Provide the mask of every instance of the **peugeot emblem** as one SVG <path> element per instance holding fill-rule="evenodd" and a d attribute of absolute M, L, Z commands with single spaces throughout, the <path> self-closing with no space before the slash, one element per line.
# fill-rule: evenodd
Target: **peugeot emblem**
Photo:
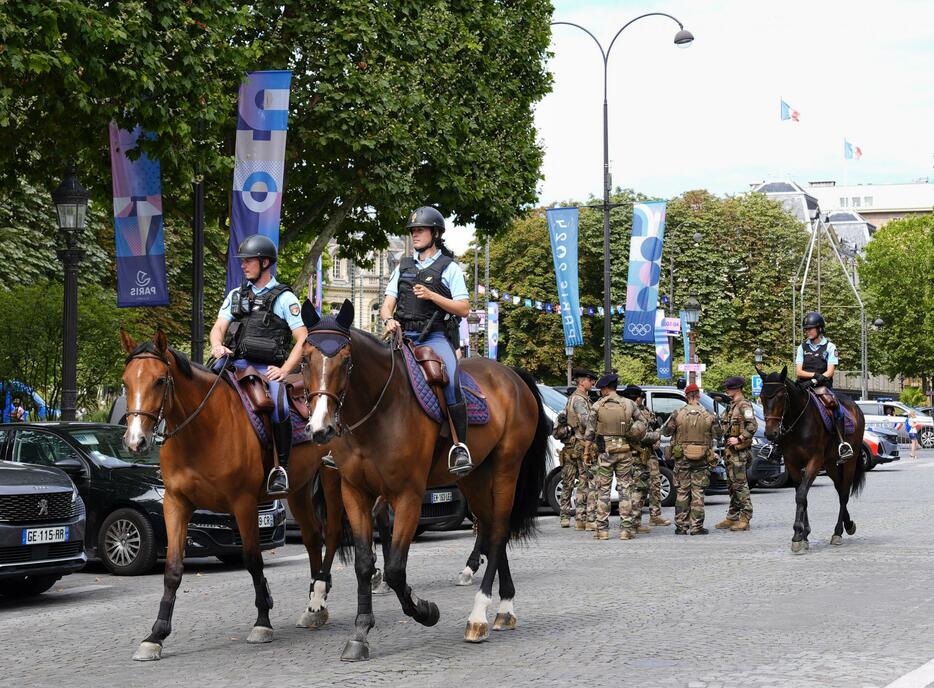
<path fill-rule="evenodd" d="M 49 505 L 48 500 L 43 498 L 43 499 L 38 500 L 37 504 L 38 510 L 38 516 L 48 516 L 49 510 Z"/>

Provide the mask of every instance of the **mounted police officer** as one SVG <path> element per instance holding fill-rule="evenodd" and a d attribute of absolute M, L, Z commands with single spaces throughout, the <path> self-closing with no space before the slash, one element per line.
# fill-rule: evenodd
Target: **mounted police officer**
<path fill-rule="evenodd" d="M 835 420 L 834 424 L 840 441 L 838 448 L 838 464 L 842 464 L 854 455 L 853 447 L 845 440 L 843 409 L 832 392 L 832 378 L 839 362 L 836 345 L 824 336 L 825 320 L 819 312 L 809 312 L 804 316 L 802 325 L 806 339 L 797 349 L 795 361 L 797 378 L 799 382 L 813 387 L 816 395 L 829 407 L 833 409 Z"/>
<path fill-rule="evenodd" d="M 425 206 L 417 209 L 410 216 L 406 225 L 411 234 L 415 255 L 404 257 L 391 276 L 380 311 L 385 332 L 390 335 L 399 329 L 417 345 L 427 345 L 443 359 L 448 375 L 448 384 L 443 389 L 447 410 L 458 441 L 452 445 L 448 458 L 449 471 L 460 478 L 472 470 L 473 464 L 466 444 L 468 424 L 466 403 L 458 380 L 455 350 L 459 343 L 459 319 L 467 316 L 470 310 L 469 297 L 463 272 L 444 243 L 445 222 L 442 214 L 436 208 Z"/>
<path fill-rule="evenodd" d="M 671 521 L 662 517 L 661 506 L 661 475 L 658 457 L 655 451 L 660 443 L 660 424 L 656 416 L 646 405 L 646 394 L 639 385 L 629 384 L 620 394 L 635 402 L 639 410 L 639 414 L 647 426 L 647 433 L 636 450 L 641 454 L 641 461 L 648 469 L 647 501 L 649 502 L 649 525 L 667 526 L 671 525 Z M 641 509 L 638 518 L 641 523 Z M 641 526 L 636 530 L 641 530 Z"/>
<path fill-rule="evenodd" d="M 588 496 L 593 487 L 585 454 L 590 451 L 590 443 L 585 440 L 590 416 L 592 411 L 589 394 L 597 378 L 596 374 L 588 370 L 575 368 L 572 373 L 577 385 L 556 420 L 556 430 L 561 430 L 562 437 L 557 437 L 564 443 L 560 458 L 562 470 L 562 492 L 559 505 L 560 515 L 559 523 L 561 527 L 570 527 L 571 497 L 577 483 L 576 530 L 586 530 Z"/>
<path fill-rule="evenodd" d="M 288 286 L 278 283 L 271 273 L 271 268 L 278 258 L 276 244 L 266 236 L 255 234 L 248 237 L 239 245 L 237 253 L 245 279 L 241 286 L 227 294 L 210 334 L 211 354 L 216 359 L 229 354 L 238 370 L 252 365 L 266 379 L 270 396 L 275 404 L 272 416 L 272 430 L 278 460 L 267 478 L 266 491 L 271 496 L 280 496 L 288 491 L 287 465 L 292 443 L 292 426 L 284 378 L 298 367 L 307 330 L 301 319 L 301 308 L 298 299 Z"/>
<path fill-rule="evenodd" d="M 753 509 L 746 472 L 752 459 L 749 449 L 758 426 L 752 404 L 744 398 L 742 390 L 747 380 L 741 376 L 733 376 L 724 381 L 724 389 L 731 398 L 731 402 L 726 412 L 726 425 L 725 462 L 729 487 L 730 503 L 727 514 L 724 520 L 716 524 L 716 529 L 728 529 L 735 532 L 749 530 Z"/>

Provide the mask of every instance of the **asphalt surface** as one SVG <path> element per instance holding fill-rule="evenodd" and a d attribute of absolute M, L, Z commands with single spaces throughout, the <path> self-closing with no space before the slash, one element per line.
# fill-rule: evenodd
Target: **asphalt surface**
<path fill-rule="evenodd" d="M 248 574 L 211 560 L 189 560 L 180 590 L 172 630 L 160 663 L 136 663 L 130 658 L 155 618 L 162 588 L 161 574 L 130 578 L 112 577 L 99 568 L 65 577 L 47 594 L 25 601 L 0 600 L 0 686 L 314 685 L 381 686 L 580 685 L 715 687 L 884 687 L 934 659 L 934 552 L 931 533 L 934 451 L 924 451 L 921 459 L 878 467 L 868 475 L 866 491 L 850 505 L 858 531 L 838 548 L 829 544 L 838 504 L 830 480 L 819 477 L 810 497 L 811 549 L 802 556 L 789 553 L 794 502 L 793 490 L 755 491 L 753 529 L 745 534 L 712 530 L 725 513 L 726 496 L 708 496 L 707 523 L 713 532 L 705 537 L 675 537 L 673 527 L 659 528 L 630 542 L 593 540 L 589 534 L 558 528 L 556 516 L 541 517 L 538 540 L 511 551 L 519 626 L 515 631 L 492 633 L 488 642 L 471 646 L 461 640 L 476 588 L 453 586 L 473 542 L 470 530 L 426 534 L 412 547 L 408 579 L 417 595 L 439 603 L 442 617 L 437 626 L 425 629 L 404 616 L 394 595 L 374 597 L 377 625 L 370 634 L 370 662 L 340 663 L 340 651 L 352 630 L 356 596 L 352 566 L 337 566 L 329 602 L 331 622 L 319 632 L 294 627 L 308 590 L 308 567 L 299 543 L 266 555 L 266 572 L 276 603 L 271 615 L 277 637 L 270 645 L 248 645 L 245 641 L 256 614 Z M 903 688 L 928 685 L 918 678 L 902 680 Z"/>

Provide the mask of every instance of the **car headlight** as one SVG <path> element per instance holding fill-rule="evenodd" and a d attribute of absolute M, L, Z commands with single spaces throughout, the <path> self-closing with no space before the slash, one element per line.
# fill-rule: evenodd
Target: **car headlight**
<path fill-rule="evenodd" d="M 73 505 L 76 501 L 79 493 L 78 492 L 77 487 L 73 486 L 71 500 L 71 502 Z"/>

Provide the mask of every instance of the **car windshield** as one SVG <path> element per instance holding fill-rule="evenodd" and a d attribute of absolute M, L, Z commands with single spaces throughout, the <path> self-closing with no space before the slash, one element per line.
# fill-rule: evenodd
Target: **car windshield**
<path fill-rule="evenodd" d="M 567 397 L 548 386 L 544 385 L 537 385 L 542 395 L 543 403 L 556 413 L 560 413 L 564 409 L 567 402 Z"/>
<path fill-rule="evenodd" d="M 124 429 L 119 427 L 111 428 L 86 428 L 70 430 L 69 434 L 77 442 L 97 461 L 109 467 L 117 467 L 134 464 L 159 465 L 159 451 L 157 447 L 152 447 L 149 451 L 136 456 L 124 447 L 123 440 Z"/>

